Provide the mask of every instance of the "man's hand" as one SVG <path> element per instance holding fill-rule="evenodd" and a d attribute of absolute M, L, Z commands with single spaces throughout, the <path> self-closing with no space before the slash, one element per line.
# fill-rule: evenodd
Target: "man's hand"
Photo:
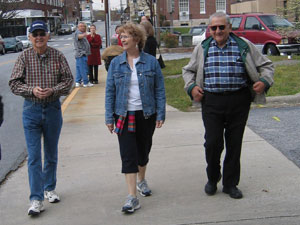
<path fill-rule="evenodd" d="M 164 122 L 165 121 L 159 120 L 161 121 L 156 121 L 156 128 L 161 128 Z"/>
<path fill-rule="evenodd" d="M 254 83 L 253 88 L 253 89 L 256 93 L 257 94 L 261 94 L 264 92 L 265 88 L 265 85 L 262 81 L 258 81 Z"/>
<path fill-rule="evenodd" d="M 107 126 L 109 131 L 111 132 L 109 133 L 113 133 L 114 129 L 114 124 L 106 124 L 106 126 Z"/>
<path fill-rule="evenodd" d="M 192 89 L 191 94 L 193 97 L 194 101 L 199 102 L 202 100 L 204 93 L 203 89 L 198 86 L 196 86 Z"/>
<path fill-rule="evenodd" d="M 52 88 L 47 88 L 43 89 L 39 87 L 35 87 L 33 90 L 33 94 L 38 98 L 40 99 L 44 99 L 52 95 L 54 91 L 53 90 Z"/>

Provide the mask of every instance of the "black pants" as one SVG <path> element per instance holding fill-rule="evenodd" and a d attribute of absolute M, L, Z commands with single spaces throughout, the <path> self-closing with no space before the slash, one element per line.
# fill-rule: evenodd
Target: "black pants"
<path fill-rule="evenodd" d="M 144 118 L 143 111 L 135 111 L 136 128 L 136 132 L 128 132 L 128 117 L 126 118 L 123 130 L 120 136 L 118 134 L 118 138 L 122 163 L 122 173 L 138 173 L 138 166 L 146 166 L 149 160 L 149 155 L 152 145 L 152 137 L 155 129 L 156 121 L 156 113 L 147 119 Z M 116 122 L 119 116 L 115 116 Z"/>
<path fill-rule="evenodd" d="M 224 148 L 224 136 L 225 138 L 226 152 L 223 164 L 223 186 L 234 186 L 238 185 L 240 177 L 240 158 L 244 131 L 248 117 L 251 101 L 251 93 L 247 87 L 236 92 L 222 95 L 205 92 L 202 102 L 202 114 L 205 130 L 205 144 L 204 144 L 206 155 L 208 180 L 216 183 L 220 175 L 220 160 L 221 154 Z"/>
<path fill-rule="evenodd" d="M 91 83 L 96 82 L 98 82 L 98 65 L 89 65 L 89 80 Z M 93 71 L 94 68 L 94 73 Z"/>

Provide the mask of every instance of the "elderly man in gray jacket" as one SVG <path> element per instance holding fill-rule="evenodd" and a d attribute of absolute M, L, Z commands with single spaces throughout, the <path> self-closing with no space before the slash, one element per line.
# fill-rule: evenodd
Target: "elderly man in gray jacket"
<path fill-rule="evenodd" d="M 205 129 L 205 149 L 207 165 L 206 169 L 207 173 L 208 181 L 204 189 L 207 195 L 214 195 L 217 190 L 217 184 L 222 178 L 220 160 L 221 154 L 224 148 L 224 137 L 225 139 L 226 153 L 223 165 L 223 192 L 235 199 L 243 198 L 241 190 L 237 188 L 240 177 L 240 159 L 243 135 L 252 101 L 260 103 L 265 103 L 265 93 L 273 83 L 274 68 L 272 62 L 260 53 L 258 49 L 249 41 L 243 38 L 239 38 L 231 32 L 231 26 L 229 16 L 222 12 L 212 14 L 209 20 L 209 27 L 211 36 L 195 47 L 189 63 L 183 69 L 183 76 L 185 83 L 185 89 L 190 97 L 195 101 L 202 103 L 202 117 Z"/>

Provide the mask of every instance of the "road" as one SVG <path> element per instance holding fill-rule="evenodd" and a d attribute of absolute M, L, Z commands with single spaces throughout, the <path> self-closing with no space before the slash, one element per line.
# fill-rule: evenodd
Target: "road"
<path fill-rule="evenodd" d="M 0 129 L 0 141 L 2 148 L 2 159 L 0 162 L 0 183 L 4 180 L 6 175 L 11 171 L 16 169 L 25 158 L 27 154 L 22 122 L 22 110 L 23 98 L 12 94 L 8 85 L 9 80 L 15 61 L 20 53 L 9 52 L 4 55 L 0 55 L 0 93 L 3 97 L 4 107 L 4 122 Z M 63 52 L 67 59 L 73 75 L 74 77 L 76 72 L 73 41 L 73 34 L 69 34 L 71 35 L 55 36 L 51 37 L 51 39 L 48 43 L 48 45 L 57 49 Z M 105 28 L 104 22 L 96 22 L 97 29 L 97 33 L 104 37 L 105 37 Z M 106 46 L 104 42 L 103 47 Z"/>
<path fill-rule="evenodd" d="M 271 108 L 260 108 L 252 109 L 249 116 L 248 125 L 251 129 L 280 151 L 289 159 L 293 162 L 300 168 L 300 122 L 299 118 L 300 112 L 300 106 L 295 106 L 293 107 Z"/>

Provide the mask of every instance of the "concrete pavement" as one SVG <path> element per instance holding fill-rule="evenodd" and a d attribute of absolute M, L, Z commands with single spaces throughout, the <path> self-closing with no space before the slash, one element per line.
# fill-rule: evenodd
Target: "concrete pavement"
<path fill-rule="evenodd" d="M 219 182 L 217 195 L 207 196 L 204 192 L 204 186 L 207 180 L 205 170 L 206 165 L 203 144 L 204 130 L 200 112 L 180 112 L 168 105 L 166 122 L 162 128 L 156 130 L 147 174 L 147 180 L 153 192 L 153 196 L 145 198 L 139 197 L 142 208 L 132 215 L 122 215 L 121 208 L 127 194 L 124 176 L 120 173 L 121 167 L 117 138 L 115 134 L 110 134 L 104 124 L 104 115 L 105 75 L 104 66 L 100 66 L 100 83 L 91 88 L 76 88 L 63 104 L 64 116 L 64 124 L 60 140 L 57 191 L 61 197 L 61 202 L 56 204 L 45 203 L 45 211 L 40 216 L 33 218 L 27 216 L 29 189 L 28 185 L 27 168 L 25 163 L 0 186 L 0 225 L 29 225 L 34 224 L 55 225 L 163 225 L 210 224 L 233 225 L 263 225 L 268 224 L 277 225 L 286 224 L 293 225 L 300 224 L 300 177 L 299 168 L 264 140 L 246 127 L 243 145 L 241 181 L 239 187 L 243 192 L 244 199 L 234 200 L 221 192 L 222 187 Z"/>

